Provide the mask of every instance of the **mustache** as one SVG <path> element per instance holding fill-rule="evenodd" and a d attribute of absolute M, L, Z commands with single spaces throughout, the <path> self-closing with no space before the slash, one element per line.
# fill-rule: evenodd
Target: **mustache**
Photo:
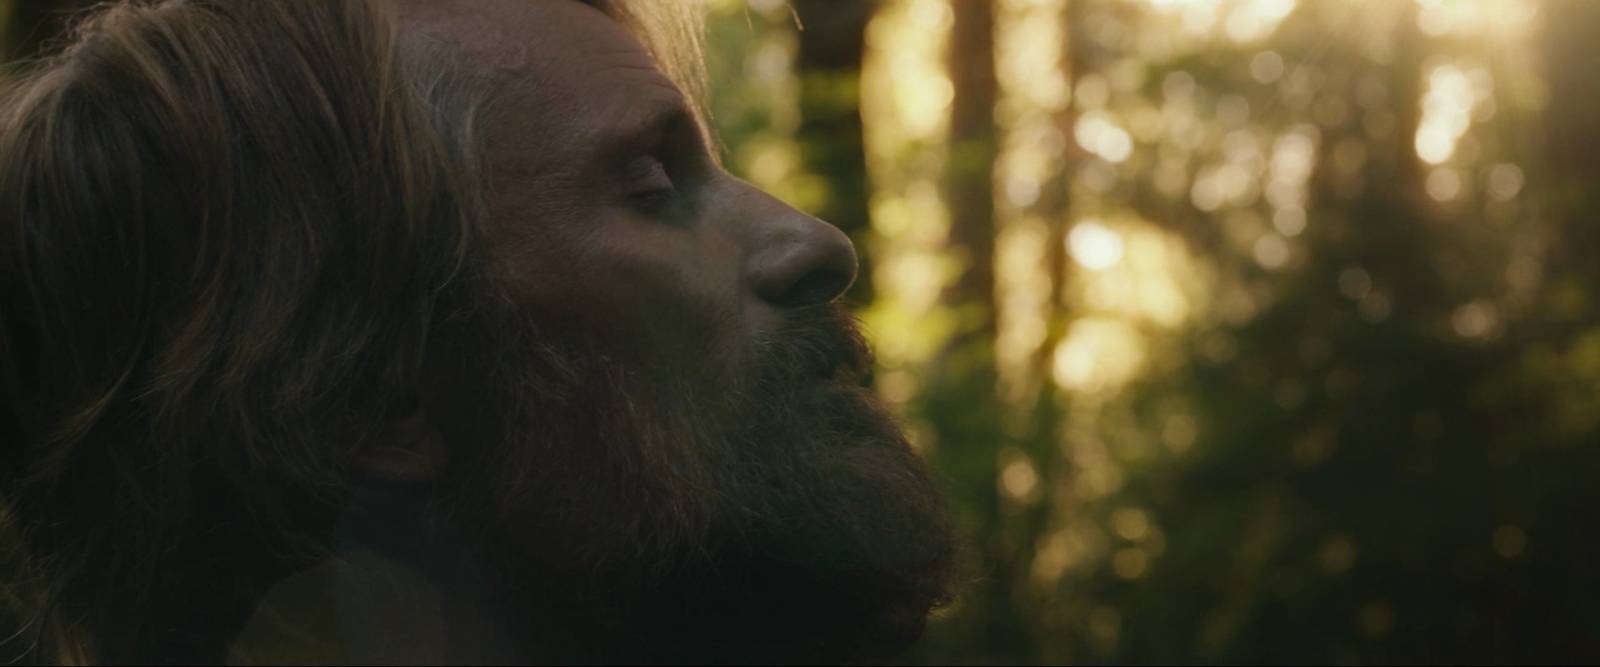
<path fill-rule="evenodd" d="M 862 386 L 874 365 L 874 357 L 856 318 L 845 307 L 832 303 L 805 306 L 785 312 L 778 325 L 768 332 L 757 335 L 753 344 L 758 374 L 767 383 L 797 383 L 821 380 L 852 387 Z"/>

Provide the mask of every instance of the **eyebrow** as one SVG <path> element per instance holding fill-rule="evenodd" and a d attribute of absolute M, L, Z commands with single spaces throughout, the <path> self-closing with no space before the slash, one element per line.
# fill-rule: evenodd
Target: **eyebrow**
<path fill-rule="evenodd" d="M 652 95 L 647 101 L 634 105 L 623 113 L 622 121 L 600 131 L 600 140 L 607 154 L 619 151 L 634 150 L 663 136 L 676 127 L 684 125 L 692 127 L 696 125 L 695 115 L 681 96 Z"/>

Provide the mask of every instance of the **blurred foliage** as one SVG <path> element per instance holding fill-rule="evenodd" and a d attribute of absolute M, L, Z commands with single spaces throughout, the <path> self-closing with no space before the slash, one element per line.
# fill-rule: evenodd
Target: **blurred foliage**
<path fill-rule="evenodd" d="M 970 585 L 908 658 L 911 662 L 1292 662 L 1593 661 L 1600 658 L 1600 547 L 1591 536 L 1599 514 L 1600 328 L 1589 303 L 1596 297 L 1594 179 L 1600 176 L 1600 46 L 1596 3 L 1523 0 L 884 0 L 863 29 L 861 108 L 871 227 L 854 235 L 872 263 L 873 300 L 860 311 L 880 350 L 879 391 L 906 415 L 918 445 L 947 475 L 970 550 Z M 762 82 L 806 75 L 793 58 L 798 29 L 786 4 L 713 2 L 718 110 L 778 100 Z M 786 155 L 847 155 L 854 144 L 830 142 L 803 96 L 767 122 L 741 111 L 717 119 L 731 155 L 759 155 L 789 141 Z M 775 180 L 749 157 L 729 166 L 813 212 L 830 213 L 822 194 L 852 187 L 858 170 L 796 160 Z M 761 48 L 787 48 L 788 74 L 760 65 Z"/>

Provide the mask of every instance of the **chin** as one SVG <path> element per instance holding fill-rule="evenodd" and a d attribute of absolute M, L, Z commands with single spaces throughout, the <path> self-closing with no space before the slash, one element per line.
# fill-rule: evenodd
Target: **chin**
<path fill-rule="evenodd" d="M 957 547 L 943 494 L 931 471 L 906 442 L 900 426 L 858 382 L 870 364 L 866 346 L 843 310 L 828 306 L 796 312 L 779 330 L 750 343 L 752 364 L 731 387 L 693 374 L 693 359 L 659 365 L 670 372 L 643 373 L 596 350 L 508 336 L 508 346 L 479 348 L 484 356 L 457 365 L 492 380 L 458 397 L 468 408 L 458 421 L 497 426 L 472 432 L 486 443 L 454 476 L 446 501 L 460 517 L 483 517 L 469 530 L 504 572 L 511 601 L 529 621 L 528 635 L 548 636 L 552 622 L 575 641 L 578 661 L 746 663 L 865 662 L 888 660 L 917 638 L 930 611 L 948 600 Z"/>

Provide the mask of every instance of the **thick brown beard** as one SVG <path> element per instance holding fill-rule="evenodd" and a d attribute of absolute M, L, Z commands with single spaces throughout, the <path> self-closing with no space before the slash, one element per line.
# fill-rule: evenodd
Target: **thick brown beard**
<path fill-rule="evenodd" d="M 479 305 L 455 330 L 475 332 L 452 365 L 466 390 L 455 394 L 455 425 L 446 436 L 470 452 L 450 475 L 443 502 L 500 566 L 512 592 L 506 602 L 532 618 L 560 616 L 587 658 L 642 662 L 856 662 L 888 659 L 917 638 L 929 611 L 947 600 L 956 547 L 945 501 L 927 466 L 907 444 L 898 425 L 857 381 L 871 365 L 868 350 L 847 313 L 830 305 L 794 310 L 781 328 L 741 349 L 744 371 L 730 376 L 709 360 L 663 353 L 659 362 L 635 368 L 580 345 L 543 338 L 506 300 Z M 527 630 L 548 636 L 550 627 Z"/>

